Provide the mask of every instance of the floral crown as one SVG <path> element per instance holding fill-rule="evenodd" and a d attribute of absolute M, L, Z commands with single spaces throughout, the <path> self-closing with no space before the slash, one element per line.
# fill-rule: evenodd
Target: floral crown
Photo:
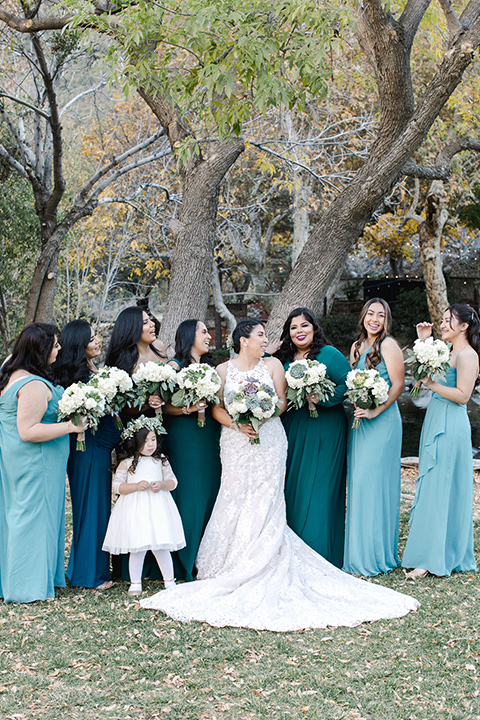
<path fill-rule="evenodd" d="M 147 417 L 143 415 L 129 422 L 127 426 L 123 431 L 120 438 L 123 440 L 130 438 L 139 431 L 144 428 L 149 430 L 158 434 L 166 434 L 166 431 L 163 426 L 162 420 L 160 415 L 153 417 Z"/>

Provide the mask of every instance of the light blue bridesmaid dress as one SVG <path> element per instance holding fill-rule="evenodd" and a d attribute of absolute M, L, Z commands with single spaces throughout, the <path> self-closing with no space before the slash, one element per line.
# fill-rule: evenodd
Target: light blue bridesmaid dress
<path fill-rule="evenodd" d="M 419 473 L 414 502 L 411 510 L 410 531 L 401 565 L 406 568 L 423 568 L 435 575 L 448 577 L 453 571 L 475 571 L 476 565 L 473 550 L 473 528 L 472 513 L 473 471 L 471 437 L 471 430 L 466 407 L 433 393 L 425 417 L 421 433 L 419 455 Z M 447 372 L 445 380 L 441 383 L 449 387 L 456 387 L 456 369 L 450 368 Z"/>
<path fill-rule="evenodd" d="M 0 398 L 0 556 L 1 578 L 0 595 L 7 602 L 30 602 L 55 597 L 55 586 L 65 586 L 64 557 L 66 467 L 69 450 L 69 437 L 65 436 L 43 442 L 25 442 L 20 438 L 17 427 L 17 392 L 31 380 L 39 380 L 45 383 L 53 394 L 41 423 L 56 423 L 58 402 L 63 392 L 63 387 L 53 385 L 44 378 L 37 376 L 29 376 L 18 381 L 5 391 Z"/>
<path fill-rule="evenodd" d="M 369 576 L 390 572 L 400 564 L 398 553 L 398 539 L 400 506 L 402 423 L 398 406 L 396 402 L 374 419 L 362 418 L 358 429 L 350 429 L 348 445 L 347 474 L 347 505 L 344 561 L 343 570 L 351 573 Z M 390 385 L 390 381 L 384 358 L 375 368 Z M 367 351 L 360 356 L 357 369 L 365 369 Z"/>

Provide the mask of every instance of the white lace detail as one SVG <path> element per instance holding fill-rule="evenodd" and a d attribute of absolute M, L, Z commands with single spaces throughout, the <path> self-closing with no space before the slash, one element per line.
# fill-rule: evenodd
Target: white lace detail
<path fill-rule="evenodd" d="M 232 626 L 284 631 L 313 627 L 340 626 L 353 626 L 365 621 L 402 616 L 419 605 L 414 599 L 370 582 L 358 580 L 337 569 L 312 550 L 286 526 L 285 504 L 283 491 L 287 445 L 286 436 L 280 418 L 273 418 L 260 427 L 260 445 L 251 445 L 246 436 L 226 427 L 222 427 L 221 442 L 222 476 L 219 494 L 197 556 L 198 581 L 180 585 L 141 601 L 142 607 L 160 609 L 175 619 L 183 621 L 205 621 L 215 626 Z M 264 362 L 260 361 L 253 371 L 241 372 L 230 362 L 227 369 L 225 391 L 232 390 L 240 378 L 251 375 L 273 386 L 273 381 Z"/>

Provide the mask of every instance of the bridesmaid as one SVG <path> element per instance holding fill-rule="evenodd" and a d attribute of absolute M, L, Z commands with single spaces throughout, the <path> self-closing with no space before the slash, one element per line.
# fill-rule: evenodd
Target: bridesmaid
<path fill-rule="evenodd" d="M 335 394 L 326 401 L 320 401 L 315 397 L 310 398 L 317 404 L 318 418 L 311 418 L 307 405 L 298 410 L 292 409 L 283 415 L 282 419 L 288 439 L 288 447 L 285 492 L 288 525 L 311 547 L 330 562 L 341 569 L 343 562 L 345 511 L 347 419 L 342 403 L 346 391 L 345 378 L 351 367 L 342 353 L 328 343 L 321 328 L 312 312 L 306 308 L 296 308 L 289 315 L 283 328 L 280 347 L 275 354 L 287 369 L 293 361 L 308 358 L 326 364 L 328 377 L 336 384 Z"/>
<path fill-rule="evenodd" d="M 167 456 L 178 481 L 178 486 L 172 493 L 182 519 L 187 547 L 174 553 L 175 579 L 192 581 L 196 575 L 195 560 L 202 536 L 211 514 L 219 488 L 221 474 L 219 441 L 220 437 L 220 427 L 211 414 L 211 408 L 207 408 L 205 427 L 199 428 L 197 421 L 197 414 L 200 404 L 184 408 L 175 408 L 168 402 L 165 407 L 167 432 Z M 211 359 L 208 355 L 211 337 L 204 323 L 200 320 L 192 319 L 183 322 L 178 326 L 175 339 L 175 356 L 169 363 L 177 370 L 187 367 L 191 364 L 205 362 L 213 364 Z"/>
<path fill-rule="evenodd" d="M 76 443 L 72 437 L 70 443 L 70 453 L 67 468 L 72 506 L 73 528 L 72 546 L 67 571 L 67 576 L 71 585 L 102 590 L 109 589 L 113 584 L 110 580 L 110 559 L 108 553 L 101 550 L 110 514 L 111 502 L 111 452 L 120 439 L 120 434 L 110 416 L 103 417 L 95 434 L 88 430 L 85 434 L 86 452 L 76 451 Z M 93 361 L 101 354 L 100 341 L 88 322 L 75 319 L 64 327 L 60 336 L 61 349 L 53 368 L 54 374 L 59 384 L 66 388 L 76 382 L 86 382 L 97 369 Z"/>
<path fill-rule="evenodd" d="M 476 312 L 468 305 L 456 304 L 449 307 L 444 314 L 441 326 L 442 339 L 452 344 L 449 369 L 444 380 L 436 382 L 427 377 L 422 381 L 433 393 L 425 416 L 420 440 L 418 481 L 410 521 L 410 530 L 402 562 L 404 568 L 415 568 L 407 574 L 407 578 L 421 578 L 430 574 L 449 577 L 454 571 L 475 571 L 476 565 L 473 550 L 473 532 L 472 509 L 473 477 L 471 431 L 466 405 L 472 394 L 479 374 L 480 340 L 480 321 Z M 418 335 L 422 339 L 431 335 L 432 324 L 422 323 L 417 326 Z"/>
<path fill-rule="evenodd" d="M 364 305 L 359 320 L 357 339 L 351 348 L 350 359 L 353 369 L 375 368 L 390 385 L 387 401 L 375 409 L 355 408 L 354 416 L 362 421 L 358 429 L 350 431 L 348 447 L 347 472 L 347 484 L 348 490 L 344 566 L 345 571 L 366 576 L 388 573 L 399 565 L 398 550 L 398 539 L 400 504 L 402 422 L 396 401 L 404 390 L 404 368 L 402 350 L 389 334 L 391 326 L 391 313 L 388 305 L 382 298 L 373 298 Z"/>
<path fill-rule="evenodd" d="M 133 374 L 141 364 L 150 361 L 158 361 L 167 362 L 167 356 L 164 344 L 156 338 L 155 323 L 144 310 L 137 306 L 133 306 L 125 309 L 119 314 L 115 322 L 106 355 L 105 365 L 125 370 L 129 375 Z"/>
<path fill-rule="evenodd" d="M 167 362 L 167 356 L 164 344 L 156 338 L 155 324 L 144 309 L 137 306 L 133 306 L 125 309 L 119 314 L 115 322 L 106 355 L 105 366 L 116 367 L 127 372 L 130 376 L 134 374 L 141 364 L 150 361 L 158 361 Z M 126 408 L 122 411 L 121 416 L 124 425 L 141 414 L 154 415 L 153 406 L 149 403 L 150 407 L 139 408 Z M 145 563 L 144 575 L 149 574 L 152 579 L 162 579 L 157 564 L 149 550 Z M 115 578 L 121 575 L 124 579 L 129 579 L 127 562 L 122 564 L 121 556 L 112 556 L 113 569 Z"/>
<path fill-rule="evenodd" d="M 0 594 L 6 602 L 26 603 L 55 597 L 55 587 L 65 587 L 64 554 L 65 516 L 65 478 L 69 444 L 67 435 L 83 431 L 84 427 L 70 422 L 56 422 L 58 403 L 63 391 L 62 387 L 54 385 L 51 369 L 60 347 L 55 326 L 43 323 L 33 323 L 25 327 L 15 342 L 11 356 L 5 362 L 0 371 Z"/>

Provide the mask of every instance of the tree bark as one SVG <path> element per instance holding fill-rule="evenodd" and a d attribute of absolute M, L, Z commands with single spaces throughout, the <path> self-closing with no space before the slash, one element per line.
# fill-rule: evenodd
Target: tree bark
<path fill-rule="evenodd" d="M 205 319 L 210 291 L 213 266 L 213 255 L 216 237 L 216 224 L 219 190 L 225 174 L 244 149 L 243 139 L 236 139 L 218 145 L 214 153 L 207 159 L 193 165 L 185 170 L 184 175 L 182 204 L 178 220 L 172 221 L 170 228 L 174 238 L 174 247 L 171 260 L 171 276 L 168 296 L 163 318 L 160 336 L 169 351 L 173 348 L 176 329 L 180 322 L 188 318 Z"/>
<path fill-rule="evenodd" d="M 442 232 L 449 213 L 443 206 L 444 198 L 442 183 L 437 181 L 432 184 L 427 198 L 426 209 L 426 220 L 419 226 L 419 240 L 420 254 L 427 295 L 428 306 L 431 320 L 434 325 L 435 332 L 440 336 L 440 326 L 444 312 L 448 305 L 447 289 L 442 266 L 441 241 Z"/>

